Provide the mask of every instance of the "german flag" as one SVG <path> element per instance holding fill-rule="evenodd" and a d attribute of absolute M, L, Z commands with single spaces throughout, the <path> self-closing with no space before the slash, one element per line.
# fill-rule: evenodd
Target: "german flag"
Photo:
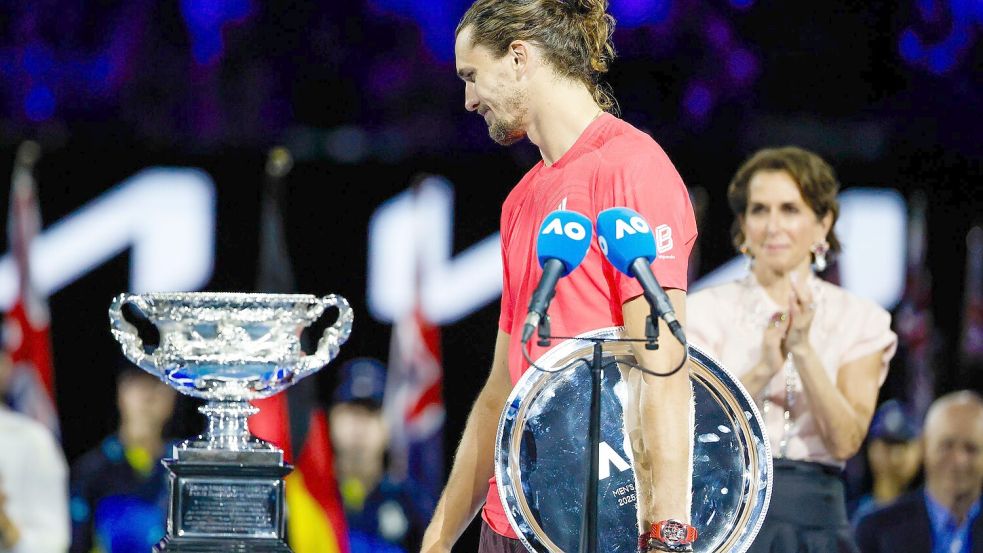
<path fill-rule="evenodd" d="M 261 411 L 250 419 L 250 428 L 256 436 L 271 442 L 282 448 L 287 458 L 294 466 L 294 471 L 286 477 L 287 529 L 288 542 L 295 553 L 349 553 L 349 547 L 343 511 L 333 470 L 333 457 L 330 444 L 327 418 L 321 408 L 313 406 L 310 396 L 315 387 L 303 380 L 288 391 L 254 403 Z M 303 439 L 293 439 L 295 427 L 303 427 Z"/>
<path fill-rule="evenodd" d="M 282 448 L 287 461 L 294 465 L 294 471 L 286 477 L 287 531 L 288 542 L 295 553 L 349 553 L 347 529 L 333 468 L 333 458 L 327 417 L 317 401 L 317 387 L 314 378 L 305 378 L 284 392 L 254 403 L 261 411 L 249 419 L 253 434 Z M 260 265 L 258 275 L 258 290 L 266 292 L 287 293 L 295 291 L 295 284 L 286 242 L 280 203 L 282 180 L 292 167 L 292 159 L 285 148 L 273 148 L 267 163 L 261 222 Z"/>

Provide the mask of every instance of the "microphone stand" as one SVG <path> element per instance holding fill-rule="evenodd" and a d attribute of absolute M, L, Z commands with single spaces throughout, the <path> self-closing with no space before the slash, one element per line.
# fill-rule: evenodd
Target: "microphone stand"
<path fill-rule="evenodd" d="M 588 437 L 588 449 L 590 454 L 586 476 L 586 486 L 581 524 L 579 553 L 598 553 L 598 489 L 600 429 L 601 417 L 601 388 L 604 366 L 602 362 L 603 342 L 645 342 L 647 350 L 658 350 L 658 321 L 654 312 L 646 317 L 646 339 L 620 338 L 594 338 L 551 336 L 549 319 L 548 315 L 541 318 L 538 327 L 538 346 L 549 347 L 551 339 L 577 339 L 593 342 L 592 360 L 590 364 L 591 383 L 590 418 Z"/>

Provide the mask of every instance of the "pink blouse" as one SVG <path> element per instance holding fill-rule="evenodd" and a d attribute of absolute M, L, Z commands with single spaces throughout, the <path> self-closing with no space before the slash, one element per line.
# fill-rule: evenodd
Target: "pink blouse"
<path fill-rule="evenodd" d="M 759 284 L 753 275 L 749 274 L 743 279 L 697 291 L 687 297 L 687 336 L 690 342 L 721 363 L 723 367 L 739 378 L 752 369 L 761 359 L 763 332 L 771 316 L 786 307 L 777 305 Z M 889 362 L 896 350 L 897 336 L 890 330 L 890 314 L 874 303 L 813 276 L 809 282 L 817 308 L 810 329 L 810 341 L 831 380 L 835 385 L 840 370 L 845 364 L 877 352 L 881 354 L 879 385 L 885 381 Z M 766 397 L 772 403 L 763 415 L 774 456 L 780 456 L 779 444 L 785 438 L 786 458 L 822 463 L 842 467 L 844 463 L 836 459 L 827 451 L 796 372 L 787 380 L 785 370 L 780 370 L 755 400 L 760 409 Z M 792 399 L 789 410 L 792 423 L 786 433 L 784 419 L 788 395 Z M 791 395 L 787 394 L 787 385 L 791 385 Z"/>

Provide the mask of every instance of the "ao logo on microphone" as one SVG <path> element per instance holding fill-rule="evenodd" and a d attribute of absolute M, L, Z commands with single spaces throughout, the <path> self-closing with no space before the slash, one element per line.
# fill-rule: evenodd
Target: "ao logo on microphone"
<path fill-rule="evenodd" d="M 615 239 L 620 240 L 626 235 L 634 235 L 638 233 L 650 233 L 651 229 L 645 220 L 638 216 L 634 216 L 626 221 L 623 219 L 616 219 L 615 224 Z M 601 250 L 604 255 L 608 255 L 608 246 L 606 238 L 599 234 L 598 241 Z"/>
<path fill-rule="evenodd" d="M 555 218 L 543 229 L 541 234 L 545 235 L 549 234 L 564 235 L 574 240 L 579 241 L 584 239 L 587 235 L 586 228 L 580 223 L 576 221 L 569 221 L 564 225 L 559 218 Z"/>

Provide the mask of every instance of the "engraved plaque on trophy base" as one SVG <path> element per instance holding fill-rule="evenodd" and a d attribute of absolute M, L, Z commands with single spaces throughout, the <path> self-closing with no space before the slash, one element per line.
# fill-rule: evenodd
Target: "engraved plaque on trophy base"
<path fill-rule="evenodd" d="M 163 462 L 170 473 L 171 498 L 166 536 L 153 550 L 158 553 L 211 552 L 270 553 L 291 553 L 284 539 L 284 477 L 292 471 L 291 466 L 280 464 L 248 464 L 248 453 L 244 452 L 242 464 L 189 462 L 179 459 L 168 459 Z"/>

